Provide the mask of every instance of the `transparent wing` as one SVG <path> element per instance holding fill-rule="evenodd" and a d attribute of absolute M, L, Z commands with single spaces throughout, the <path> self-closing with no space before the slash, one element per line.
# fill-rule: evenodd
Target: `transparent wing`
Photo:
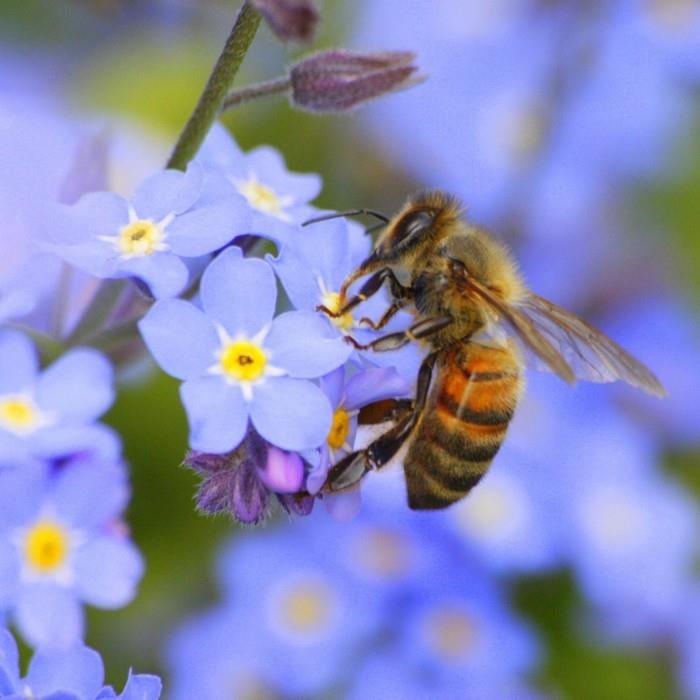
<path fill-rule="evenodd" d="M 521 311 L 566 361 L 573 370 L 576 378 L 597 382 L 608 382 L 620 380 L 656 396 L 665 396 L 665 390 L 656 376 L 646 367 L 606 335 L 576 315 L 535 294 L 529 294 L 518 304 L 517 309 Z"/>
<path fill-rule="evenodd" d="M 665 390 L 653 373 L 607 336 L 577 316 L 535 294 L 529 294 L 516 305 L 508 304 L 497 294 L 468 275 L 459 261 L 455 261 L 454 272 L 458 274 L 466 292 L 479 297 L 495 314 L 498 320 L 512 330 L 527 349 L 564 380 L 572 384 L 577 379 L 599 382 L 623 381 L 656 396 L 665 396 Z"/>

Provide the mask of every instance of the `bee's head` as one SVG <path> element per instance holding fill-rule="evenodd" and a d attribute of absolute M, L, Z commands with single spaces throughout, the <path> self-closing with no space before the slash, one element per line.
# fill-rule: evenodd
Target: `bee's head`
<path fill-rule="evenodd" d="M 431 253 L 435 246 L 462 217 L 461 207 L 454 198 L 440 191 L 419 192 L 410 198 L 399 212 L 388 222 L 373 251 L 370 255 L 346 281 L 345 289 L 355 280 L 378 269 L 386 266 L 409 267 L 417 260 Z"/>

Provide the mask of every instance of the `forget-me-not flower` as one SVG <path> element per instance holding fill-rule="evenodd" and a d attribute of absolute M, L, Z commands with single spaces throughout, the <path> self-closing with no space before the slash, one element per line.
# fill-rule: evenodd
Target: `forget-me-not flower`
<path fill-rule="evenodd" d="M 158 172 L 140 183 L 130 201 L 109 191 L 85 194 L 75 205 L 60 209 L 50 248 L 69 262 L 99 278 L 135 277 L 146 283 L 156 298 L 178 295 L 185 287 L 190 276 L 183 258 L 196 258 L 216 251 L 247 230 L 250 218 L 244 200 L 232 192 L 220 193 L 222 188 L 216 182 L 219 176 L 198 165 L 191 165 L 185 173 L 169 170 Z"/>
<path fill-rule="evenodd" d="M 277 295 L 275 279 L 270 266 L 263 260 L 243 258 L 240 249 L 232 247 L 224 251 L 208 266 L 201 279 L 201 310 L 192 304 L 179 300 L 164 300 L 155 304 L 140 324 L 141 333 L 154 358 L 166 372 L 182 380 L 181 395 L 190 424 L 190 446 L 202 452 L 223 453 L 234 449 L 245 436 L 249 419 L 259 434 L 269 442 L 284 449 L 295 450 L 313 448 L 323 443 L 331 426 L 332 410 L 326 395 L 309 380 L 323 375 L 342 364 L 351 352 L 350 347 L 332 333 L 323 320 L 313 313 L 287 312 L 273 319 Z"/>
<path fill-rule="evenodd" d="M 85 463 L 71 465 L 55 474 L 43 465 L 23 470 L 5 470 L 0 473 L 0 608 L 9 611 L 11 619 L 31 646 L 68 647 L 81 639 L 83 632 L 82 602 L 102 608 L 119 608 L 131 601 L 143 572 L 143 564 L 140 554 L 124 533 L 119 519 L 130 494 L 122 465 L 110 466 Z"/>
<path fill-rule="evenodd" d="M 61 458 L 81 451 L 95 451 L 108 454 L 116 449 L 111 430 L 94 422 L 110 407 L 114 396 L 112 367 L 107 358 L 97 351 L 89 348 L 76 348 L 64 354 L 41 372 L 36 348 L 26 335 L 12 330 L 0 330 L 0 461 L 4 462 L 32 455 L 48 459 Z"/>

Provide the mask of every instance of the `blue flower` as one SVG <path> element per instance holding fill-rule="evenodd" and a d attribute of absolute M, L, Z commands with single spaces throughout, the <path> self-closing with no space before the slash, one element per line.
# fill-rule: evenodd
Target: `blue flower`
<path fill-rule="evenodd" d="M 31 341 L 21 333 L 9 330 L 0 330 L 0 461 L 23 458 L 29 455 L 52 459 L 87 451 L 111 453 L 117 449 L 111 432 L 106 427 L 95 424 L 95 420 L 107 410 L 113 401 L 112 368 L 108 360 L 97 351 L 86 348 L 77 348 L 63 355 L 45 370 L 40 373 L 37 353 Z"/>
<path fill-rule="evenodd" d="M 83 633 L 82 602 L 103 608 L 119 608 L 131 601 L 143 572 L 142 558 L 134 546 L 125 536 L 119 519 L 129 494 L 123 467 L 77 463 L 61 469 L 57 474 L 42 466 L 21 470 L 0 471 L 0 609 L 7 610 L 24 638 L 33 646 L 43 645 L 66 648 L 80 639 Z"/>
<path fill-rule="evenodd" d="M 181 388 L 181 396 L 190 422 L 190 446 L 203 452 L 224 453 L 234 449 L 243 439 L 250 419 L 257 432 L 269 442 L 284 449 L 295 450 L 317 447 L 324 441 L 331 425 L 331 406 L 322 391 L 308 379 L 321 376 L 343 363 L 351 352 L 349 346 L 331 332 L 326 323 L 314 313 L 288 312 L 273 319 L 277 295 L 274 276 L 268 264 L 260 259 L 244 259 L 239 248 L 231 247 L 219 255 L 204 272 L 201 282 L 202 311 L 191 304 L 180 300 L 167 300 L 156 303 L 140 324 L 142 335 L 154 358 L 166 372 L 185 381 Z"/>
<path fill-rule="evenodd" d="M 337 311 L 340 301 L 339 290 L 343 281 L 369 254 L 370 241 L 361 228 L 351 222 L 339 219 L 319 222 L 296 230 L 283 247 L 278 257 L 268 256 L 268 260 L 275 270 L 293 306 L 298 310 L 315 311 L 320 304 L 333 311 Z M 405 328 L 411 324 L 412 316 L 402 311 L 381 331 L 373 331 L 362 325 L 355 314 L 377 321 L 391 304 L 387 293 L 378 293 L 361 305 L 358 313 L 350 312 L 335 320 L 321 312 L 317 312 L 338 336 L 350 334 L 360 342 L 365 343 L 382 334 Z M 414 343 L 398 351 L 378 353 L 370 352 L 354 353 L 360 363 L 393 367 L 411 383 L 415 380 L 420 362 L 420 351 Z"/>
<path fill-rule="evenodd" d="M 283 159 L 277 150 L 269 146 L 260 146 L 246 154 L 238 146 L 228 131 L 221 124 L 215 124 L 209 133 L 197 156 L 195 161 L 217 170 L 227 178 L 231 189 L 245 198 L 251 210 L 252 219 L 249 233 L 263 234 L 284 231 L 286 227 L 280 224 L 298 224 L 308 218 L 314 210 L 309 204 L 321 191 L 321 178 L 316 174 L 294 174 L 287 170 Z"/>
<path fill-rule="evenodd" d="M 77 645 L 65 650 L 37 650 L 30 663 L 27 674 L 24 678 L 20 677 L 18 648 L 15 640 L 7 630 L 0 628 L 0 696 L 19 700 L 29 697 L 39 700 L 99 700 L 118 697 L 124 700 L 158 700 L 162 684 L 156 676 L 130 674 L 123 693 L 117 696 L 111 687 L 104 687 L 104 669 L 102 659 L 96 651 L 82 645 Z"/>
<path fill-rule="evenodd" d="M 195 258 L 216 251 L 248 228 L 249 216 L 242 198 L 230 193 L 224 196 L 213 196 L 212 192 L 218 192 L 217 176 L 194 164 L 184 173 L 168 170 L 157 173 L 143 181 L 129 201 L 114 193 L 98 192 L 85 195 L 74 205 L 60 210 L 51 248 L 70 263 L 100 278 L 137 277 L 147 284 L 156 297 L 169 297 L 180 293 L 187 284 L 189 275 L 186 264 L 181 258 Z"/>

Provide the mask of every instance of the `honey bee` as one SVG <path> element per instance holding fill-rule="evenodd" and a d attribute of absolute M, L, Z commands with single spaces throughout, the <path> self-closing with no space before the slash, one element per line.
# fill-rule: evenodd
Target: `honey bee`
<path fill-rule="evenodd" d="M 527 290 L 509 250 L 485 230 L 466 222 L 458 201 L 441 191 L 415 194 L 391 220 L 384 218 L 384 228 L 371 255 L 346 278 L 339 292 L 341 302 L 334 310 L 318 307 L 332 317 L 344 316 L 388 283 L 393 302 L 377 322 L 366 320 L 374 329 L 382 329 L 401 308 L 413 313 L 415 320 L 405 331 L 386 334 L 363 346 L 349 335 L 346 339 L 361 350 L 393 351 L 412 341 L 422 344 L 428 351 L 418 373 L 415 398 L 410 402 L 398 402 L 393 426 L 364 448 L 348 455 L 330 469 L 324 490 L 332 493 L 355 485 L 369 472 L 387 464 L 403 446 L 407 447 L 403 461 L 409 507 L 419 510 L 444 508 L 463 498 L 482 478 L 499 450 L 523 390 L 524 354 L 530 353 L 569 384 L 579 379 L 601 382 L 620 380 L 660 397 L 665 390 L 653 373 L 608 337 L 572 313 Z M 348 296 L 349 286 L 363 276 L 370 275 L 355 295 Z"/>

